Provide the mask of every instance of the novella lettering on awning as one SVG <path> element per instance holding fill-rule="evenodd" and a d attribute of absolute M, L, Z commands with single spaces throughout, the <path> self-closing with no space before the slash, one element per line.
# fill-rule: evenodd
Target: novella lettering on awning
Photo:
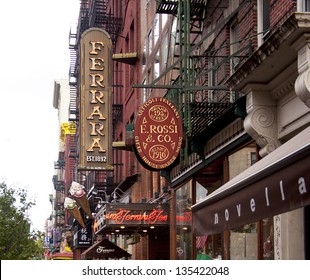
<path fill-rule="evenodd" d="M 204 206 L 197 207 L 193 206 L 193 216 L 194 230 L 196 235 L 207 235 L 221 232 L 226 229 L 230 229 L 252 222 L 296 209 L 310 204 L 310 155 L 309 150 L 299 154 L 304 156 L 292 163 L 288 160 L 284 166 L 267 176 L 256 176 L 252 183 L 242 188 L 237 188 L 226 196 L 221 196 L 217 199 L 213 199 L 210 203 L 205 203 Z"/>

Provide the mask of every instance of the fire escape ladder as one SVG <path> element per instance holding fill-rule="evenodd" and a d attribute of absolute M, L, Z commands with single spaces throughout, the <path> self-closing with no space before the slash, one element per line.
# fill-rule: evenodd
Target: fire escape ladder
<path fill-rule="evenodd" d="M 70 183 L 68 184 L 71 185 L 71 182 L 77 179 L 77 149 L 76 134 L 72 135 L 68 135 L 68 143 L 67 141 L 68 149 L 68 158 L 66 162 L 68 162 L 68 166 L 66 166 L 66 168 L 68 172 L 68 174 L 66 174 L 67 178 L 66 179 L 66 183 Z"/>
<path fill-rule="evenodd" d="M 70 93 L 69 108 L 69 121 L 74 121 L 74 122 L 78 120 L 77 101 L 77 81 L 78 77 L 77 64 L 77 52 L 76 47 L 70 47 L 70 59 L 69 80 Z"/>
<path fill-rule="evenodd" d="M 78 36 L 77 39 L 79 42 L 82 33 L 90 27 L 89 24 L 89 7 L 88 0 L 80 0 L 80 6 L 79 21 L 78 19 L 79 24 L 77 28 L 77 32 Z"/>
<path fill-rule="evenodd" d="M 106 0 L 93 0 L 91 5 L 89 8 L 89 27 L 98 27 L 104 29 L 111 37 L 112 42 L 114 47 L 116 42 L 116 38 L 120 31 L 121 27 L 122 19 L 119 17 L 114 16 L 114 15 L 109 12 L 108 11 L 108 1 Z"/>
<path fill-rule="evenodd" d="M 173 102 L 178 108 L 183 117 L 184 128 L 186 137 L 185 142 L 185 147 L 181 154 L 181 159 L 186 163 L 188 156 L 193 150 L 187 144 L 202 136 L 209 127 L 214 126 L 215 122 L 229 110 L 234 106 L 233 102 L 239 97 L 237 93 L 230 91 L 224 83 L 231 73 L 240 67 L 242 61 L 246 60 L 251 55 L 251 41 L 249 38 L 249 43 L 243 42 L 242 47 L 236 51 L 232 51 L 229 47 L 216 49 L 212 48 L 212 41 L 214 36 L 226 25 L 233 20 L 241 9 L 247 9 L 248 5 L 252 4 L 248 1 L 244 1 L 239 5 L 233 6 L 230 14 L 217 22 L 212 22 L 212 15 L 215 10 L 224 12 L 228 5 L 215 6 L 208 1 L 204 0 L 158 0 L 156 13 L 162 13 L 171 14 L 175 16 L 171 31 L 170 49 L 172 49 L 170 67 L 153 82 L 154 85 L 164 77 L 168 83 L 165 97 Z M 223 76 L 223 80 L 219 85 L 216 79 L 219 74 Z M 202 47 L 206 45 L 209 46 L 207 50 Z"/>
<path fill-rule="evenodd" d="M 174 88 L 167 91 L 166 97 L 175 103 L 183 117 L 184 130 L 186 135 L 185 144 L 185 148 L 181 151 L 180 155 L 184 162 L 187 161 L 190 148 L 189 147 L 189 140 L 192 136 L 192 128 L 191 103 L 193 102 L 192 95 L 195 89 L 190 89 L 190 87 L 195 87 L 193 80 L 194 74 L 192 70 L 193 61 L 192 57 L 194 45 L 201 39 L 205 14 L 206 0 L 196 0 L 184 1 L 180 0 L 176 1 L 161 0 L 157 2 L 157 13 L 165 13 L 173 15 L 177 17 L 172 25 L 171 39 L 170 44 L 174 46 L 173 50 L 172 59 L 170 70 L 170 76 L 169 81 L 173 81 Z"/>

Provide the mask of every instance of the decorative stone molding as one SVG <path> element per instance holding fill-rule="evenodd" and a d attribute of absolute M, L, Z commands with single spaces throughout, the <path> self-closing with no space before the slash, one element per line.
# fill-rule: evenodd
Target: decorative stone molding
<path fill-rule="evenodd" d="M 310 40 L 308 37 L 305 43 L 305 45 L 298 50 L 298 71 L 299 75 L 296 80 L 295 83 L 295 90 L 296 94 L 304 104 L 310 108 Z"/>
<path fill-rule="evenodd" d="M 263 157 L 275 150 L 280 144 L 277 138 L 277 113 L 276 106 L 269 93 L 263 91 L 253 90 L 253 87 L 247 95 L 247 116 L 244 121 L 244 127 L 246 131 L 256 142 L 261 148 L 259 152 L 260 156 Z"/>
<path fill-rule="evenodd" d="M 245 79 L 267 59 L 272 55 L 284 45 L 285 45 L 285 49 L 300 36 L 304 33 L 309 32 L 310 24 L 310 13 L 291 13 L 293 14 L 280 25 L 272 30 L 270 35 L 266 41 L 253 54 L 250 58 L 243 63 L 240 67 L 226 82 L 227 86 L 233 89 L 238 89 Z"/>

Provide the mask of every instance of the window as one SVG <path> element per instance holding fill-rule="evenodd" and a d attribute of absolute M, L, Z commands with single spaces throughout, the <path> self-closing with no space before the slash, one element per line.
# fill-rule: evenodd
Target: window
<path fill-rule="evenodd" d="M 263 249 L 263 254 L 262 258 L 265 260 L 273 260 L 274 258 L 274 233 L 273 218 L 264 218 L 261 223 L 262 229 Z"/>
<path fill-rule="evenodd" d="M 256 152 L 249 152 L 249 166 L 250 166 L 256 163 L 257 161 L 257 157 Z"/>
<path fill-rule="evenodd" d="M 305 12 L 309 12 L 310 10 L 310 0 L 305 0 L 304 6 L 305 4 L 304 10 Z"/>
<path fill-rule="evenodd" d="M 150 55 L 152 51 L 153 47 L 153 35 L 152 30 L 151 30 L 148 35 L 148 55 Z"/>
<path fill-rule="evenodd" d="M 142 88 L 142 93 L 143 91 L 142 95 L 143 93 L 142 101 L 143 103 L 147 101 L 148 95 L 147 97 L 147 92 L 146 88 Z M 144 85 L 146 85 L 146 80 L 145 80 L 141 83 Z"/>
<path fill-rule="evenodd" d="M 151 68 L 149 68 L 147 74 L 147 83 L 151 83 L 152 81 L 152 77 L 151 75 L 152 71 L 151 73 Z M 150 87 L 147 91 L 147 95 L 149 98 L 150 94 L 151 96 L 152 90 Z"/>
<path fill-rule="evenodd" d="M 270 28 L 270 1 L 268 0 L 258 0 L 257 3 L 257 7 L 258 7 L 257 11 L 258 15 L 258 24 L 257 22 L 258 28 L 258 44 L 261 45 L 266 37 L 267 36 L 268 36 Z"/>
<path fill-rule="evenodd" d="M 160 33 L 159 18 L 159 14 L 157 14 L 155 15 L 154 24 L 154 46 L 155 46 L 158 40 Z"/>
<path fill-rule="evenodd" d="M 208 57 L 208 62 L 207 60 L 208 68 L 208 87 L 214 87 L 215 85 L 215 75 L 216 77 L 214 61 L 215 59 L 213 55 L 213 51 L 211 51 L 209 56 Z M 214 100 L 214 91 L 215 90 L 211 89 L 209 90 L 208 91 L 208 102 L 213 102 Z"/>
<path fill-rule="evenodd" d="M 300 12 L 310 12 L 310 0 L 298 0 L 297 3 L 297 11 Z"/>
<path fill-rule="evenodd" d="M 262 6 L 263 12 L 263 33 L 265 36 L 268 31 L 269 33 L 270 25 L 270 1 L 268 0 L 263 0 L 262 2 L 263 8 Z"/>
<path fill-rule="evenodd" d="M 154 80 L 155 80 L 159 77 L 160 73 L 160 60 L 159 49 L 158 52 L 157 52 L 155 57 L 154 58 L 154 70 L 153 68 L 154 74 Z"/>
<path fill-rule="evenodd" d="M 238 66 L 239 62 L 238 51 L 240 47 L 238 31 L 239 31 L 239 27 L 236 21 L 231 25 L 230 30 L 230 53 L 232 57 L 231 57 L 230 61 L 230 65 L 231 73 L 233 73 Z"/>
<path fill-rule="evenodd" d="M 208 193 L 208 190 L 198 182 L 196 182 L 196 198 L 195 203 L 198 203 L 204 200 L 206 197 Z"/>
<path fill-rule="evenodd" d="M 142 74 L 145 70 L 146 66 L 146 55 L 147 47 L 147 43 L 146 40 L 143 47 L 142 60 Z"/>
<path fill-rule="evenodd" d="M 168 51 L 168 38 L 167 34 L 166 34 L 162 42 L 162 46 L 161 51 L 162 55 L 161 56 L 161 62 L 162 68 L 163 70 L 167 68 Z"/>
<path fill-rule="evenodd" d="M 258 253 L 257 249 L 258 243 L 258 232 L 256 223 L 251 223 L 230 231 L 230 259 L 235 260 L 254 260 L 258 259 Z"/>
<path fill-rule="evenodd" d="M 176 260 L 188 260 L 192 259 L 192 243 L 191 222 L 192 224 L 191 215 L 191 209 L 192 203 L 191 188 L 192 182 L 188 182 L 176 190 L 176 250 Z"/>
<path fill-rule="evenodd" d="M 168 15 L 167 14 L 163 14 L 161 15 L 162 23 L 162 28 L 163 30 L 168 20 Z"/>

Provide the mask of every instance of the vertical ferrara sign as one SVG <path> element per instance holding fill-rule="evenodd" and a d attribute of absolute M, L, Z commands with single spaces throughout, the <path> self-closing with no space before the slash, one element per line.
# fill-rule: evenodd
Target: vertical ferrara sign
<path fill-rule="evenodd" d="M 109 35 L 104 31 L 98 28 L 90 28 L 81 35 L 80 51 L 80 139 L 79 163 L 78 170 L 105 170 L 109 171 L 113 170 L 112 161 L 112 150 L 111 127 L 112 123 L 111 106 L 112 52 L 112 43 Z"/>

